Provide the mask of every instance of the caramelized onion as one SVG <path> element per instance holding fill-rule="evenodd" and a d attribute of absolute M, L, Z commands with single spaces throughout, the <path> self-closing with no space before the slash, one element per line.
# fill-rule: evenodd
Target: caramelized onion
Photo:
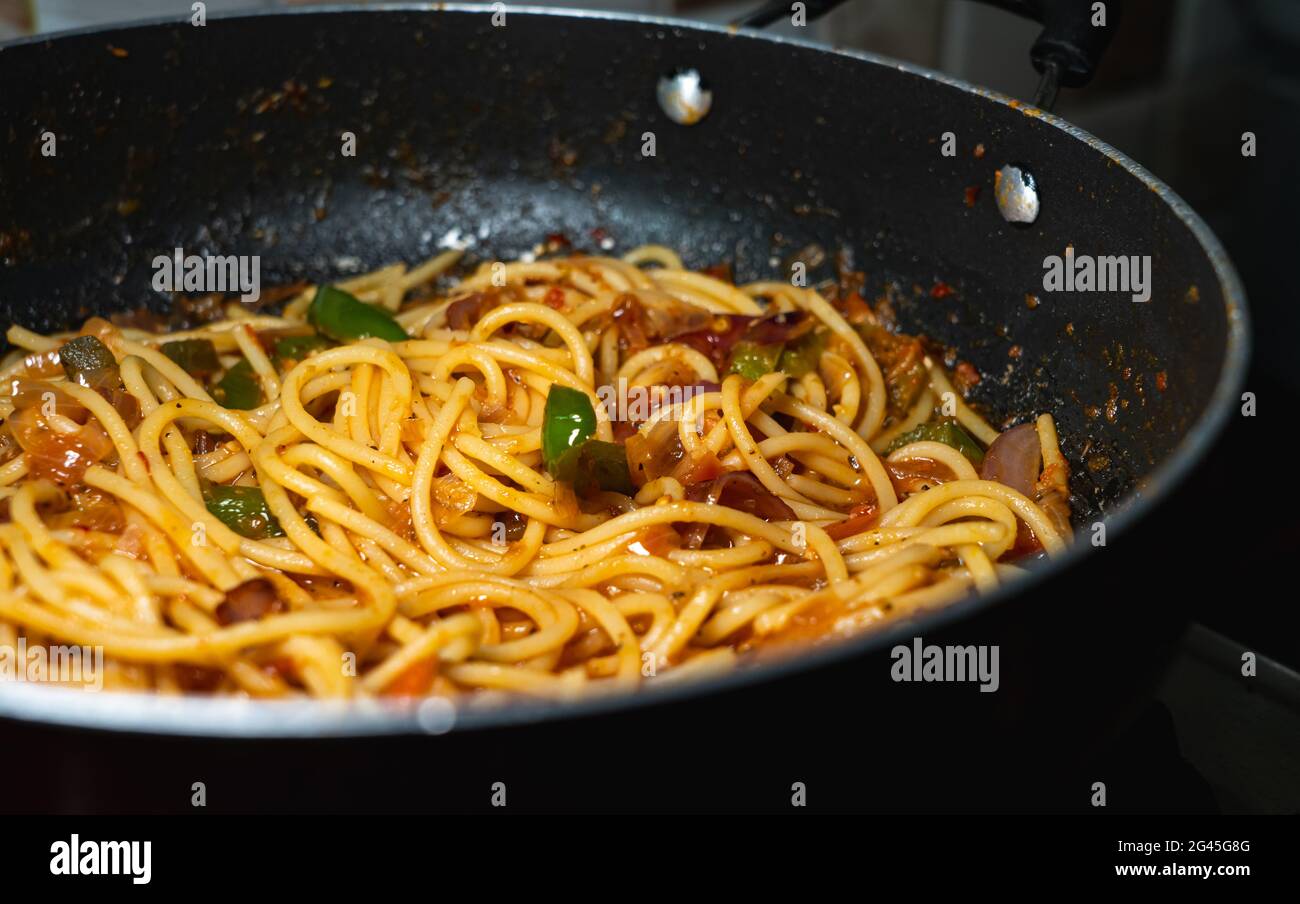
<path fill-rule="evenodd" d="M 192 436 L 192 454 L 197 457 L 209 454 L 220 447 L 224 434 L 217 434 L 197 429 Z"/>
<path fill-rule="evenodd" d="M 784 521 L 795 520 L 795 514 L 786 502 L 773 494 L 751 473 L 739 471 L 724 474 L 714 480 L 708 493 L 708 498 L 712 501 L 769 521 Z"/>
<path fill-rule="evenodd" d="M 477 492 L 459 477 L 453 474 L 447 474 L 433 480 L 431 489 L 433 516 L 439 527 L 444 527 L 456 518 L 472 510 L 477 502 Z"/>
<path fill-rule="evenodd" d="M 1068 496 L 1060 489 L 1054 486 L 1039 492 L 1035 500 L 1043 510 L 1054 527 L 1065 536 L 1069 536 L 1071 532 L 1070 507 Z"/>
<path fill-rule="evenodd" d="M 246 621 L 259 620 L 269 614 L 284 611 L 284 605 L 278 597 L 271 582 L 262 578 L 248 580 L 226 592 L 226 599 L 216 608 L 216 616 L 219 623 L 224 626 Z"/>
<path fill-rule="evenodd" d="M 517 542 L 523 538 L 527 524 L 526 516 L 512 510 L 508 510 L 498 513 L 494 518 L 493 536 L 498 536 L 496 524 L 502 524 L 501 530 L 504 534 L 504 539 L 508 542 Z"/>
<path fill-rule="evenodd" d="M 672 526 L 665 524 L 656 524 L 642 530 L 626 545 L 629 552 L 639 555 L 666 557 L 671 550 L 681 548 L 683 541 L 681 536 Z"/>
<path fill-rule="evenodd" d="M 69 511 L 58 513 L 48 518 L 47 523 L 54 528 L 72 527 L 78 529 L 117 534 L 122 532 L 126 526 L 124 514 L 120 506 L 112 496 L 92 489 L 88 489 L 73 494 L 71 499 L 72 507 Z"/>
<path fill-rule="evenodd" d="M 671 474 L 684 455 L 677 423 L 671 420 L 664 420 L 656 424 L 646 433 L 638 433 L 628 438 L 625 443 L 629 469 L 633 482 L 639 487 L 663 476 Z"/>
<path fill-rule="evenodd" d="M 27 375 L 37 378 L 47 378 L 62 375 L 63 371 L 60 358 L 60 352 L 59 347 L 45 352 L 34 352 L 24 357 L 24 370 Z"/>
<path fill-rule="evenodd" d="M 14 439 L 11 428 L 7 422 L 0 425 L 0 464 L 7 463 L 22 452 L 21 448 Z"/>
<path fill-rule="evenodd" d="M 749 326 L 744 336 L 745 340 L 761 345 L 787 343 L 794 341 L 811 331 L 814 326 L 814 319 L 803 310 L 779 313 L 753 321 Z"/>
<path fill-rule="evenodd" d="M 67 487 L 80 482 L 89 466 L 105 459 L 114 452 L 113 443 L 98 422 L 92 420 L 76 426 L 74 430 L 65 430 L 66 425 L 77 425 L 76 420 L 66 415 L 52 426 L 39 407 L 27 407 L 17 411 L 8 422 L 15 440 L 26 454 L 31 476 L 37 479 L 46 478 L 61 486 Z"/>
<path fill-rule="evenodd" d="M 679 335 L 676 340 L 692 347 L 709 357 L 715 365 L 722 367 L 726 365 L 735 346 L 741 341 L 763 346 L 778 346 L 795 341 L 813 330 L 816 321 L 804 311 L 781 312 L 761 318 L 745 315 L 715 315 L 708 327 Z"/>
<path fill-rule="evenodd" d="M 701 308 L 682 301 L 664 292 L 650 289 L 640 289 L 618 296 L 611 316 L 619 326 L 621 335 L 629 348 L 642 348 L 654 343 L 667 341 L 682 335 L 707 328 L 714 316 Z"/>
<path fill-rule="evenodd" d="M 749 472 L 733 471 L 719 476 L 707 485 L 699 484 L 688 489 L 686 499 L 713 505 L 722 505 L 763 519 L 770 522 L 796 520 L 796 515 L 786 502 L 773 494 Z M 686 535 L 684 546 L 690 549 L 700 549 L 710 526 L 705 524 L 693 524 Z"/>
<path fill-rule="evenodd" d="M 468 330 L 489 311 L 498 305 L 499 301 L 498 293 L 492 292 L 475 292 L 451 303 L 446 310 L 446 321 L 449 327 L 456 330 Z"/>
<path fill-rule="evenodd" d="M 121 337 L 120 330 L 111 322 L 101 317 L 96 316 L 86 320 L 78 334 L 82 336 L 94 336 L 107 346 Z"/>
<path fill-rule="evenodd" d="M 756 318 L 744 315 L 717 315 L 707 327 L 679 335 L 676 340 L 703 353 L 718 367 L 724 367 L 729 359 L 732 349 L 743 337 L 751 324 Z"/>
<path fill-rule="evenodd" d="M 84 424 L 89 416 L 87 409 L 60 389 L 58 384 L 43 381 L 18 379 L 13 381 L 11 398 L 15 409 L 42 408 L 47 402 L 47 393 L 53 393 L 54 412 L 79 424 Z"/>
<path fill-rule="evenodd" d="M 120 386 L 115 387 L 100 387 L 95 390 L 108 401 L 124 422 L 128 429 L 133 430 L 138 426 L 142 419 L 142 415 L 138 399 Z"/>
<path fill-rule="evenodd" d="M 843 314 L 848 322 L 853 325 L 865 324 L 874 322 L 875 316 L 870 307 L 856 290 L 851 290 L 844 293 L 836 306 Z"/>
<path fill-rule="evenodd" d="M 894 486 L 897 493 L 904 496 L 913 494 L 954 479 L 952 471 L 942 463 L 927 458 L 911 458 L 901 461 L 882 460 Z"/>
<path fill-rule="evenodd" d="M 689 486 L 706 483 L 715 479 L 723 473 L 722 463 L 711 449 L 704 449 L 698 456 L 685 456 L 672 472 L 672 476 L 685 486 Z"/>

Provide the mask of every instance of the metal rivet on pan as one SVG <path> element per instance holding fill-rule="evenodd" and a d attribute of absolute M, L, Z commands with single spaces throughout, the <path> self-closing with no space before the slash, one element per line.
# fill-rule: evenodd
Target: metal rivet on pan
<path fill-rule="evenodd" d="M 705 85 L 702 77 L 696 69 L 680 69 L 660 78 L 657 87 L 657 97 L 659 104 L 667 116 L 676 123 L 684 125 L 694 125 L 704 118 L 710 111 L 713 97 L 711 91 Z"/>
<path fill-rule="evenodd" d="M 1023 164 L 1009 163 L 995 173 L 995 200 L 999 211 L 1007 222 L 1019 224 L 1031 224 L 1036 220 L 1040 209 L 1040 199 L 1037 181 L 1033 175 Z"/>

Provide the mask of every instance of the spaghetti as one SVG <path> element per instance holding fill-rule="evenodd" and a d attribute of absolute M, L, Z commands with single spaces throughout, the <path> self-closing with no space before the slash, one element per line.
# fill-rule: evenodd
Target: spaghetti
<path fill-rule="evenodd" d="M 645 245 L 620 258 L 577 256 L 484 265 L 444 290 L 459 255 L 449 252 L 416 267 L 392 266 L 328 287 L 303 286 L 273 315 L 230 301 L 223 318 L 183 331 L 150 331 L 91 319 L 78 334 L 43 336 L 12 326 L 0 405 L 0 643 L 70 643 L 104 648 L 108 688 L 276 696 L 448 695 L 470 691 L 563 697 L 731 668 L 745 655 L 852 633 L 998 585 L 1017 572 L 1016 556 L 1059 553 L 1070 537 L 1066 470 L 1050 415 L 1000 434 L 964 403 L 948 372 L 914 339 L 892 332 L 855 292 L 767 282 L 738 286 L 720 274 L 688 271 L 671 249 Z"/>

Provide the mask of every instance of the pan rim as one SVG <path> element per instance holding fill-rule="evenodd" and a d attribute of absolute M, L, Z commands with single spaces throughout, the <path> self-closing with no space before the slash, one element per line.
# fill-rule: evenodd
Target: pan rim
<path fill-rule="evenodd" d="M 804 39 L 662 16 L 535 6 L 506 6 L 507 13 L 578 20 L 607 20 L 773 43 L 843 57 L 904 72 L 1022 112 L 1090 146 L 1156 193 L 1193 235 L 1209 259 L 1223 294 L 1227 334 L 1224 361 L 1207 405 L 1170 454 L 1103 520 L 1111 537 L 1121 535 L 1164 501 L 1206 454 L 1224 428 L 1244 382 L 1250 351 L 1249 315 L 1244 288 L 1222 244 L 1198 214 L 1163 182 L 1119 150 L 1063 119 L 1004 94 L 930 69 L 870 52 L 829 47 Z M 98 693 L 7 683 L 0 690 L 0 719 L 130 734 L 253 739 L 298 739 L 429 734 L 418 706 L 332 704 L 319 701 L 263 701 L 118 693 Z M 741 668 L 722 675 L 630 692 L 600 694 L 569 701 L 517 701 L 494 707 L 463 706 L 456 711 L 451 732 L 458 733 L 596 716 L 707 695 L 719 695 L 875 653 L 903 639 L 940 629 L 1037 589 L 1042 583 L 1071 569 L 1091 554 L 1092 547 L 1077 537 L 1065 553 L 990 593 L 969 596 L 945 608 L 883 630 Z M 494 5 L 463 3 L 397 3 L 369 5 L 343 4 L 215 14 L 212 20 L 342 13 L 492 13 Z M 0 51 L 77 36 L 121 32 L 190 22 L 188 16 L 168 16 L 25 37 L 0 44 Z"/>

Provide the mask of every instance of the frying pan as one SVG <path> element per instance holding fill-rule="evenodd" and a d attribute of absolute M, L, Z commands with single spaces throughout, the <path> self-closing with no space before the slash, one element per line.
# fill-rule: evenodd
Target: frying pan
<path fill-rule="evenodd" d="M 72 327 L 89 315 L 170 303 L 150 288 L 152 257 L 180 246 L 188 253 L 260 254 L 263 284 L 328 279 L 399 260 L 414 261 L 460 241 L 473 259 L 513 258 L 556 232 L 584 250 L 620 252 L 644 241 L 672 245 L 693 268 L 731 260 L 738 281 L 771 276 L 790 255 L 814 243 L 866 272 L 871 296 L 889 293 L 904 331 L 922 333 L 980 368 L 973 399 L 998 424 L 1053 412 L 1069 462 L 1078 540 L 1061 559 L 1035 566 L 1024 580 L 876 634 L 826 645 L 710 680 L 566 704 L 532 703 L 462 711 L 435 729 L 419 710 L 91 695 L 20 686 L 0 687 L 0 717 L 153 737 L 197 754 L 181 737 L 314 738 L 313 760 L 344 771 L 356 748 L 477 766 L 513 762 L 506 752 L 527 749 L 540 786 L 553 787 L 556 750 L 687 732 L 696 744 L 745 747 L 745 761 L 796 762 L 814 738 L 855 746 L 854 770 L 885 736 L 905 744 L 920 774 L 952 766 L 941 739 L 978 738 L 982 762 L 1073 761 L 1114 732 L 1144 697 L 1187 617 L 1151 552 L 1172 549 L 1191 527 L 1161 523 L 1157 507 L 1202 456 L 1237 402 L 1248 346 L 1244 291 L 1218 242 L 1192 210 L 1137 163 L 1059 118 L 984 89 L 889 59 L 730 29 L 648 17 L 511 8 L 498 28 L 488 8 L 445 4 L 281 12 L 210 19 L 204 28 L 173 21 L 19 41 L 0 52 L 0 319 L 43 331 Z M 890 682 L 888 650 L 915 637 L 1001 645 L 1001 691 Z M 1070 246 L 1085 254 L 1151 255 L 1152 297 L 1142 304 L 1121 293 L 1044 293 L 1043 259 Z M 703 72 L 714 97 L 708 117 L 688 128 L 668 120 L 655 101 L 659 77 L 686 66 Z M 1029 227 L 1008 225 L 993 203 L 993 171 L 1010 160 L 1030 168 L 1040 185 L 1041 213 Z M 941 155 L 942 133 L 954 133 L 960 153 Z M 57 156 L 41 155 L 44 132 L 57 136 Z M 343 132 L 356 135 L 356 157 L 341 154 Z M 232 763 L 266 746 L 235 744 Z M 649 786 L 673 801 L 674 781 Z M 808 771 L 827 767 L 826 747 Z M 1105 546 L 1089 542 L 1104 522 Z M 655 156 L 641 153 L 652 132 Z"/>

